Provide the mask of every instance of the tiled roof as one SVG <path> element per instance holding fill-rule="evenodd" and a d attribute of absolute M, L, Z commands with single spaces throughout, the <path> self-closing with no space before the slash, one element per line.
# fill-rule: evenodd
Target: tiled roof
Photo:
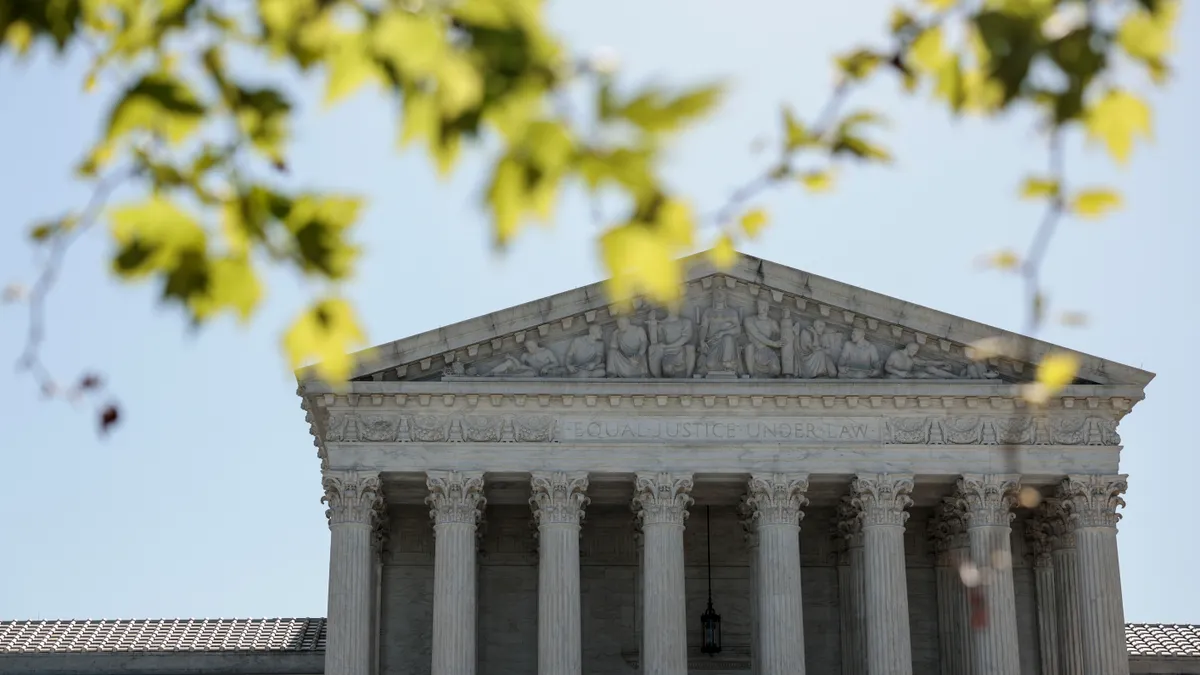
<path fill-rule="evenodd" d="M 1200 658 L 1200 625 L 1174 624 L 1127 624 L 1125 629 L 1127 650 L 1131 656 L 1163 656 Z"/>
<path fill-rule="evenodd" d="M 81 620 L 73 621 L 0 621 L 0 653 L 113 652 L 316 652 L 325 650 L 325 618 L 281 618 L 274 619 Z M 1130 656 L 1159 656 L 1200 658 L 1200 625 L 1152 624 L 1126 624 L 1126 644 Z"/>
<path fill-rule="evenodd" d="M 273 619 L 191 619 L 133 620 L 0 621 L 0 653 L 113 652 L 272 652 L 323 651 L 325 647 L 325 618 L 277 618 Z"/>

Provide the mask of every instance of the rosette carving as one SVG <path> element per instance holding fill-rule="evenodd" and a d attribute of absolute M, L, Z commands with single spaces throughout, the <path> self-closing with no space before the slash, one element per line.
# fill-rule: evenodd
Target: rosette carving
<path fill-rule="evenodd" d="M 411 418 L 410 433 L 413 440 L 421 442 L 442 442 L 447 440 L 448 434 L 449 419 L 434 415 L 417 415 Z"/>
<path fill-rule="evenodd" d="M 892 474 L 860 474 L 851 483 L 852 504 L 862 512 L 862 523 L 863 527 L 874 526 L 904 526 L 910 515 L 906 510 L 914 502 L 909 495 L 914 487 L 912 476 Z"/>
<path fill-rule="evenodd" d="M 359 436 L 361 441 L 376 442 L 386 442 L 396 440 L 398 418 L 394 416 L 382 415 L 361 415 L 359 422 Z"/>
<path fill-rule="evenodd" d="M 337 471 L 325 473 L 322 478 L 322 485 L 324 492 L 321 502 L 329 505 L 326 514 L 330 526 L 343 523 L 356 523 L 373 526 L 382 506 L 382 495 L 379 474 L 374 472 Z"/>
<path fill-rule="evenodd" d="M 476 525 L 481 521 L 486 501 L 483 492 L 484 481 L 482 472 L 430 471 L 427 475 L 427 487 L 430 493 L 424 501 L 431 509 L 429 514 L 436 525 L 455 523 L 465 523 Z"/>
<path fill-rule="evenodd" d="M 968 527 L 1001 526 L 1008 527 L 1016 515 L 1011 511 L 1016 504 L 1019 487 L 1019 476 L 1004 475 L 966 474 L 956 482 L 957 492 L 954 498 L 963 510 Z"/>
<path fill-rule="evenodd" d="M 1087 439 L 1087 433 L 1088 419 L 1083 417 L 1055 417 L 1049 419 L 1047 426 L 1053 444 L 1062 445 L 1084 445 Z"/>
<path fill-rule="evenodd" d="M 1026 416 L 1020 417 L 1002 417 L 994 419 L 992 423 L 998 444 L 1029 445 L 1034 444 L 1036 427 L 1033 418 Z"/>
<path fill-rule="evenodd" d="M 687 508 L 695 501 L 689 494 L 693 487 L 693 479 L 691 473 L 661 473 L 638 473 L 635 480 L 635 495 L 633 499 L 632 506 L 642 526 L 661 523 L 682 525 L 688 516 Z"/>
<path fill-rule="evenodd" d="M 891 442 L 899 444 L 925 444 L 929 442 L 931 420 L 927 417 L 897 417 L 888 420 L 888 426 L 890 430 Z"/>
<path fill-rule="evenodd" d="M 513 419 L 514 437 L 517 442 L 548 442 L 552 440 L 556 422 L 554 417 L 547 415 L 518 416 Z"/>
<path fill-rule="evenodd" d="M 752 475 L 748 482 L 745 504 L 751 509 L 751 516 L 757 526 L 770 525 L 798 525 L 803 518 L 802 507 L 810 502 L 804 494 L 809 486 L 808 476 L 804 474 L 791 474 L 774 473 Z"/>
<path fill-rule="evenodd" d="M 534 522 L 538 526 L 557 523 L 576 524 L 582 523 L 586 506 L 591 500 L 586 494 L 589 483 L 587 473 L 545 472 L 534 472 L 531 477 L 531 496 L 529 503 L 533 511 Z"/>
<path fill-rule="evenodd" d="M 960 417 L 948 417 L 940 420 L 943 435 L 946 443 L 953 444 L 980 444 L 982 440 L 983 429 L 984 425 L 980 417 L 974 416 L 964 416 Z"/>
<path fill-rule="evenodd" d="M 474 415 L 465 415 L 462 419 L 462 432 L 464 441 L 471 442 L 499 442 L 502 436 L 503 420 L 502 416 Z"/>
<path fill-rule="evenodd" d="M 1062 505 L 1074 527 L 1115 527 L 1122 516 L 1115 510 L 1126 505 L 1121 495 L 1127 490 L 1127 475 L 1070 475 L 1062 482 L 1059 489 L 1059 496 L 1062 500 Z"/>

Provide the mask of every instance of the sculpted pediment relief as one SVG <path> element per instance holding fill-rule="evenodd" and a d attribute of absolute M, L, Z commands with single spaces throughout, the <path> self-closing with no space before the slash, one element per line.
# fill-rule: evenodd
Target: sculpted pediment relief
<path fill-rule="evenodd" d="M 687 260 L 686 300 L 676 314 L 635 301 L 636 311 L 623 317 L 614 312 L 599 282 L 389 343 L 360 355 L 352 381 L 421 381 L 474 378 L 535 379 L 733 379 L 942 380 L 1009 382 L 1028 380 L 1037 361 L 1056 346 L 740 253 L 732 267 L 717 271 L 703 256 Z M 1128 384 L 1144 387 L 1154 374 L 1076 351 L 1081 363 L 1077 384 Z M 980 363 L 969 358 L 968 345 L 987 337 L 1021 345 L 1028 363 L 1007 357 Z M 313 374 L 300 372 L 302 382 Z"/>
<path fill-rule="evenodd" d="M 555 323 L 494 338 L 451 354 L 438 371 L 432 362 L 407 366 L 394 379 L 515 378 L 734 379 L 893 379 L 1011 381 L 1018 377 L 1010 364 L 1007 374 L 1000 364 L 969 359 L 967 346 L 931 337 L 851 312 L 715 274 L 690 284 L 682 307 L 675 311 L 638 302 L 633 313 L 619 313 L 605 306 Z M 392 379 L 383 372 L 373 379 Z"/>

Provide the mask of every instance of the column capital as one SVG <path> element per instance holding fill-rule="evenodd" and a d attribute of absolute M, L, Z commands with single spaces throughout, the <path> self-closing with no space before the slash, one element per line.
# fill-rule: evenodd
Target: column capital
<path fill-rule="evenodd" d="M 1121 496 L 1127 489 L 1127 475 L 1068 475 L 1059 486 L 1058 494 L 1074 528 L 1089 527 L 1115 527 L 1122 516 L 1115 510 L 1126 505 Z"/>
<path fill-rule="evenodd" d="M 744 536 L 744 540 L 748 548 L 752 549 L 758 547 L 758 535 L 754 520 L 755 508 L 751 502 L 748 493 L 741 496 L 738 507 L 739 523 L 743 530 Z"/>
<path fill-rule="evenodd" d="M 382 495 L 381 484 L 378 472 L 338 471 L 325 471 L 322 477 L 322 486 L 325 492 L 320 502 L 328 504 L 326 516 L 330 526 L 343 523 L 357 523 L 373 527 L 382 504 Z"/>
<path fill-rule="evenodd" d="M 649 524 L 673 524 L 682 525 L 688 517 L 687 509 L 694 501 L 689 494 L 693 486 L 693 477 L 691 473 L 639 472 L 635 479 L 635 495 L 631 504 L 642 526 Z"/>
<path fill-rule="evenodd" d="M 431 508 L 430 516 L 436 525 L 455 523 L 464 523 L 476 526 L 481 521 L 486 500 L 483 493 L 484 480 L 481 472 L 435 471 L 427 471 L 427 487 L 430 493 L 424 501 Z"/>
<path fill-rule="evenodd" d="M 913 476 L 901 474 L 858 474 L 851 484 L 852 504 L 862 511 L 862 526 L 872 526 L 885 525 L 902 527 L 907 521 L 910 515 L 905 509 L 912 505 L 913 501 L 909 495 L 914 487 Z"/>
<path fill-rule="evenodd" d="M 954 499 L 959 502 L 963 510 L 968 528 L 995 526 L 1009 527 L 1016 515 L 1011 511 L 1017 502 L 1017 494 L 1020 484 L 1020 477 L 1016 475 L 990 474 L 965 474 L 956 481 L 957 492 Z"/>
<path fill-rule="evenodd" d="M 584 518 L 585 508 L 591 499 L 585 494 L 589 486 L 588 474 L 584 472 L 553 472 L 540 471 L 531 473 L 531 496 L 528 501 L 533 512 L 534 523 L 538 526 L 556 524 L 580 525 Z"/>
<path fill-rule="evenodd" d="M 1052 550 L 1075 549 L 1074 529 L 1070 521 L 1063 499 L 1056 497 L 1043 499 L 1038 508 L 1038 516 L 1042 523 L 1042 527 L 1049 537 Z"/>
<path fill-rule="evenodd" d="M 929 523 L 928 532 L 931 549 L 940 565 L 952 565 L 951 552 L 960 549 L 969 548 L 969 538 L 967 534 L 967 518 L 960 501 L 953 498 L 943 498 L 934 508 L 934 514 Z"/>
<path fill-rule="evenodd" d="M 1024 532 L 1029 553 L 1034 567 L 1045 568 L 1052 566 L 1052 537 L 1050 525 L 1043 516 L 1043 511 L 1039 510 L 1037 514 L 1025 521 Z"/>
<path fill-rule="evenodd" d="M 833 526 L 835 533 L 844 540 L 847 548 L 861 547 L 863 543 L 862 538 L 862 510 L 855 505 L 853 497 L 845 494 L 840 500 L 836 508 Z"/>
<path fill-rule="evenodd" d="M 808 474 L 801 474 L 768 473 L 770 474 L 753 474 L 747 484 L 747 492 L 745 504 L 751 509 L 751 516 L 756 527 L 767 525 L 789 525 L 798 526 L 804 515 L 801 508 L 810 502 L 804 494 L 809 486 Z"/>

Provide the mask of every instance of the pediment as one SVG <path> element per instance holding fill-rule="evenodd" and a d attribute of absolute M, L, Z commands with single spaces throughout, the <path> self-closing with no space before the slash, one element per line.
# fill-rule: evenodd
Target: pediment
<path fill-rule="evenodd" d="M 1011 382 L 1028 380 L 1038 359 L 1050 350 L 1070 350 L 747 255 L 740 254 L 732 267 L 718 271 L 701 255 L 688 259 L 685 301 L 676 316 L 668 317 L 665 309 L 635 300 L 635 312 L 621 316 L 599 282 L 369 349 L 370 361 L 360 356 L 352 381 L 417 381 L 471 379 L 713 379 L 895 379 Z M 1153 373 L 1074 351 L 1081 363 L 1077 384 L 1146 386 Z M 1004 357 L 975 362 L 970 346 L 985 338 L 1000 338 L 1030 357 L 1027 362 Z"/>

